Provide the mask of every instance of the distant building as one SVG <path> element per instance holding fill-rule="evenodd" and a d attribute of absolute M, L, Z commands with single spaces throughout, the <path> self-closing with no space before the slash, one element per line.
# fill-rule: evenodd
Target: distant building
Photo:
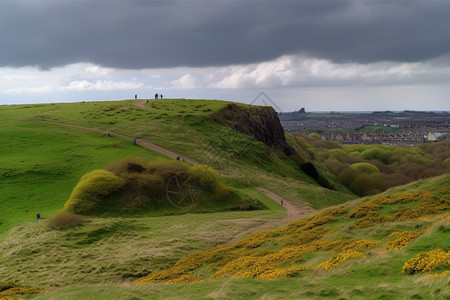
<path fill-rule="evenodd" d="M 429 142 L 436 142 L 445 137 L 445 135 L 441 133 L 432 133 L 431 131 L 426 135 L 424 136 L 425 140 Z"/>

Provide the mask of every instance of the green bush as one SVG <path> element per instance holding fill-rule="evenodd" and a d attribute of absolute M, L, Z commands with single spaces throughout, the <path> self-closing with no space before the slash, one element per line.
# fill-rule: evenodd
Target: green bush
<path fill-rule="evenodd" d="M 350 168 L 358 170 L 362 173 L 367 174 L 375 174 L 380 173 L 380 170 L 375 166 L 369 163 L 355 163 L 350 166 Z"/>
<path fill-rule="evenodd" d="M 388 163 L 390 154 L 389 150 L 379 147 L 372 147 L 362 152 L 361 155 L 365 160 L 378 160 L 383 162 L 384 163 Z"/>
<path fill-rule="evenodd" d="M 87 214 L 95 212 L 100 208 L 107 197 L 113 195 L 122 189 L 126 182 L 123 178 L 120 178 L 113 173 L 105 170 L 96 170 L 83 176 L 74 189 L 69 199 L 65 204 L 64 208 L 68 211 L 81 214 Z"/>
<path fill-rule="evenodd" d="M 308 135 L 310 138 L 315 139 L 319 139 L 320 141 L 321 137 L 316 133 L 312 133 Z"/>
<path fill-rule="evenodd" d="M 444 160 L 442 164 L 445 168 L 449 169 L 450 167 L 450 158 L 448 158 Z"/>
<path fill-rule="evenodd" d="M 83 214 L 88 214 L 100 212 L 127 211 L 131 212 L 152 209 L 159 209 L 170 205 L 170 201 L 166 201 L 167 192 L 170 191 L 179 196 L 185 193 L 191 193 L 193 189 L 199 192 L 197 201 L 203 202 L 209 206 L 214 206 L 215 199 L 219 201 L 236 196 L 230 189 L 221 182 L 215 170 L 208 166 L 199 164 L 192 167 L 179 161 L 145 163 L 134 159 L 127 158 L 121 161 L 115 162 L 108 165 L 108 170 L 97 170 L 83 176 L 73 191 L 71 197 L 65 204 L 65 209 L 71 212 Z"/>

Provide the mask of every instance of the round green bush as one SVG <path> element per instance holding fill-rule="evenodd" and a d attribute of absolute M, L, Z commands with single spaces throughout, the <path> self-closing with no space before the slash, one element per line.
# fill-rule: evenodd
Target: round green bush
<path fill-rule="evenodd" d="M 96 170 L 83 176 L 75 187 L 69 199 L 65 203 L 64 208 L 68 211 L 80 214 L 87 214 L 92 213 L 98 210 L 108 196 L 110 196 L 121 190 L 127 181 L 115 175 L 111 172 L 104 170 Z"/>
<path fill-rule="evenodd" d="M 448 158 L 444 160 L 443 163 L 442 163 L 445 168 L 449 169 L 450 167 L 450 158 Z"/>
<path fill-rule="evenodd" d="M 316 133 L 312 133 L 308 135 L 310 137 L 316 139 L 321 139 L 321 137 Z"/>
<path fill-rule="evenodd" d="M 378 160 L 385 163 L 388 163 L 389 158 L 390 154 L 391 154 L 389 150 L 380 148 L 381 147 L 374 147 L 366 150 L 361 153 L 362 158 L 366 160 L 372 160 L 370 159 L 377 160 Z"/>
<path fill-rule="evenodd" d="M 364 174 L 375 174 L 380 173 L 380 170 L 375 166 L 369 163 L 355 163 L 350 166 L 350 168 L 355 169 L 359 171 Z"/>

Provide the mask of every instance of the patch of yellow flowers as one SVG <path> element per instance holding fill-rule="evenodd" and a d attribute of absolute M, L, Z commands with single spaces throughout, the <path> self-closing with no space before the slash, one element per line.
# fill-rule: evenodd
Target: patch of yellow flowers
<path fill-rule="evenodd" d="M 419 232 L 409 231 L 398 231 L 391 233 L 387 238 L 398 237 L 398 238 L 392 241 L 389 241 L 386 245 L 384 249 L 387 250 L 399 250 L 405 246 L 409 244 L 424 233 L 424 231 Z"/>
<path fill-rule="evenodd" d="M 450 265 L 450 253 L 442 249 L 436 249 L 427 252 L 423 252 L 419 253 L 416 257 L 409 260 L 404 264 L 402 273 L 413 274 L 430 271 L 436 268 L 441 267 L 445 267 Z"/>
<path fill-rule="evenodd" d="M 325 269 L 329 271 L 344 261 L 350 258 L 361 257 L 365 257 L 365 253 L 364 253 L 357 251 L 349 250 L 351 251 L 345 251 L 340 253 L 326 261 L 321 263 L 317 266 L 317 269 L 321 268 Z"/>
<path fill-rule="evenodd" d="M 406 192 L 398 194 L 394 196 L 384 196 L 376 197 L 357 206 L 348 213 L 347 217 L 352 218 L 359 218 L 353 223 L 353 227 L 358 228 L 364 228 L 381 224 L 385 222 L 398 222 L 416 219 L 436 214 L 437 213 L 450 207 L 450 199 L 440 198 L 428 191 L 417 191 L 413 193 Z M 393 215 L 386 216 L 382 215 L 378 212 L 382 205 L 391 205 L 399 203 L 403 203 L 404 204 L 413 201 L 420 202 L 416 207 L 406 207 L 401 209 Z"/>

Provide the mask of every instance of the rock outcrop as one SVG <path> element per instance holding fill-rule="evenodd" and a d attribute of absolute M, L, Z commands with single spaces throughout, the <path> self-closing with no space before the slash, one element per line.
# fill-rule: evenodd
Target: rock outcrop
<path fill-rule="evenodd" d="M 234 104 L 229 104 L 224 107 L 213 114 L 213 118 L 217 122 L 228 126 L 239 132 L 252 136 L 257 140 L 272 148 L 280 150 L 288 156 L 296 153 L 287 143 L 285 138 L 284 131 L 282 127 L 277 112 L 271 107 L 245 107 Z"/>
<path fill-rule="evenodd" d="M 213 119 L 217 122 L 225 125 L 239 132 L 252 136 L 257 140 L 261 142 L 270 148 L 279 150 L 287 156 L 298 165 L 301 170 L 315 180 L 320 185 L 327 188 L 334 189 L 333 185 L 329 183 L 327 179 L 319 173 L 313 162 L 305 157 L 298 154 L 286 141 L 283 126 L 282 128 L 277 112 L 271 107 L 248 107 L 235 104 L 229 104 L 212 114 Z"/>

